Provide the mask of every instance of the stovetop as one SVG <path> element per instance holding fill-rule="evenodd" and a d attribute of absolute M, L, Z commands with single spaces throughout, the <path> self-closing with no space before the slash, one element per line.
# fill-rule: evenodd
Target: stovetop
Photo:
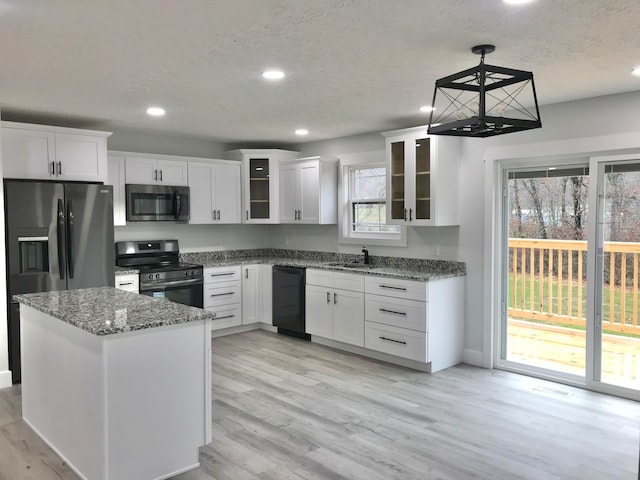
<path fill-rule="evenodd" d="M 202 268 L 202 265 L 189 263 L 177 262 L 179 263 L 163 264 L 155 264 L 141 265 L 137 267 L 141 274 L 150 273 L 162 272 L 177 271 L 181 271 Z"/>

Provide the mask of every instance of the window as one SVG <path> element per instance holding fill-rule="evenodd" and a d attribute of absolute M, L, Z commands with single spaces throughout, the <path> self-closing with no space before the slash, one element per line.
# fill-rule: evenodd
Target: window
<path fill-rule="evenodd" d="M 359 164 L 344 166 L 342 179 L 343 185 L 343 213 L 341 239 L 341 243 L 366 243 L 376 245 L 393 245 L 406 246 L 405 228 L 397 225 L 386 224 L 386 195 L 387 181 L 385 164 Z"/>

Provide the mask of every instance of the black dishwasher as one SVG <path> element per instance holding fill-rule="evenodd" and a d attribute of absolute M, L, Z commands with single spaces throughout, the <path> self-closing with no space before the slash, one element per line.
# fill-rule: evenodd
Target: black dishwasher
<path fill-rule="evenodd" d="M 278 333 L 284 334 L 308 340 L 310 340 L 310 335 L 305 333 L 305 267 L 281 266 L 277 265 L 273 267 L 273 325 L 278 328 Z"/>

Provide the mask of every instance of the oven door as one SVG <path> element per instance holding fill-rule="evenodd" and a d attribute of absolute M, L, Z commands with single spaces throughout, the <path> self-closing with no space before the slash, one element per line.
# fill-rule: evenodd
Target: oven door
<path fill-rule="evenodd" d="M 198 279 L 182 280 L 151 285 L 146 285 L 140 284 L 140 293 L 149 296 L 157 298 L 165 298 L 174 302 L 199 308 L 203 308 L 203 279 Z"/>
<path fill-rule="evenodd" d="M 126 217 L 127 221 L 187 221 L 189 218 L 189 208 L 190 202 L 189 187 L 179 186 L 147 185 L 128 184 L 125 186 L 126 196 Z"/>

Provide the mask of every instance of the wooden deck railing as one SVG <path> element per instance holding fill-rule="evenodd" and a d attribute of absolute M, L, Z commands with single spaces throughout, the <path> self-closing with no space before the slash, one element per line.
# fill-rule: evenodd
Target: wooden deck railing
<path fill-rule="evenodd" d="M 508 315 L 515 318 L 540 320 L 552 323 L 586 326 L 586 253 L 587 245 L 585 241 L 576 241 L 509 238 L 509 292 Z M 640 334 L 638 319 L 639 263 L 640 243 L 630 242 L 604 242 L 603 330 L 627 333 Z"/>

